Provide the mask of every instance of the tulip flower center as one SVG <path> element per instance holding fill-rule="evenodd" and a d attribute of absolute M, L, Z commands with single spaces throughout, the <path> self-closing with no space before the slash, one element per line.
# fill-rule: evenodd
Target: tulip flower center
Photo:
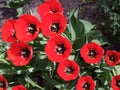
<path fill-rule="evenodd" d="M 56 11 L 58 10 L 52 9 L 50 10 L 54 13 L 58 12 Z"/>
<path fill-rule="evenodd" d="M 117 80 L 116 82 L 116 86 L 120 88 L 120 80 Z"/>
<path fill-rule="evenodd" d="M 0 81 L 0 88 L 5 88 L 6 86 L 6 85 L 4 81 Z"/>
<path fill-rule="evenodd" d="M 73 73 L 74 69 L 70 66 L 66 68 L 65 71 L 68 75 Z"/>
<path fill-rule="evenodd" d="M 89 50 L 88 55 L 90 58 L 95 58 L 97 54 L 95 50 Z"/>
<path fill-rule="evenodd" d="M 27 48 L 23 49 L 21 51 L 21 56 L 24 56 L 22 57 L 27 58 L 29 56 L 30 52 Z"/>
<path fill-rule="evenodd" d="M 35 33 L 37 29 L 36 30 L 36 25 L 34 24 L 30 24 L 27 29 L 28 29 L 28 33 L 33 34 Z"/>
<path fill-rule="evenodd" d="M 12 35 L 15 39 L 16 38 L 16 34 L 15 29 L 12 33 Z"/>
<path fill-rule="evenodd" d="M 61 45 L 57 45 L 56 50 L 57 53 L 59 54 L 63 54 L 66 49 L 65 48 L 63 44 L 59 44 Z"/>
<path fill-rule="evenodd" d="M 58 33 L 58 32 L 60 28 L 59 24 L 57 23 L 53 23 L 50 28 L 51 28 L 51 31 L 54 32 Z"/>
<path fill-rule="evenodd" d="M 109 55 L 109 60 L 113 62 L 115 61 L 115 56 L 111 55 L 110 57 Z"/>
<path fill-rule="evenodd" d="M 89 90 L 90 88 L 90 84 L 86 82 L 86 83 L 83 84 L 83 86 L 84 90 Z"/>

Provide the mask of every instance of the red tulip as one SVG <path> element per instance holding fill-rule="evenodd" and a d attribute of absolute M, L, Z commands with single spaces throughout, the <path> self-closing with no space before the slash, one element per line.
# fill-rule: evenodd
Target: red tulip
<path fill-rule="evenodd" d="M 95 88 L 95 83 L 93 79 L 89 76 L 84 76 L 80 78 L 79 78 L 77 83 L 76 86 L 76 90 L 94 90 Z"/>
<path fill-rule="evenodd" d="M 15 66 L 20 66 L 27 65 L 30 61 L 32 57 L 33 51 L 32 52 L 32 47 L 27 44 L 24 42 L 15 42 L 11 44 L 10 47 L 7 52 L 8 58 Z"/>
<path fill-rule="evenodd" d="M 7 90 L 8 86 L 8 82 L 4 76 L 0 74 L 0 90 Z"/>
<path fill-rule="evenodd" d="M 40 22 L 39 21 L 35 16 L 27 14 L 23 14 L 25 15 L 20 16 L 18 20 L 15 24 L 16 36 L 19 40 L 25 42 L 29 42 L 33 40 L 38 37 L 38 36 L 40 29 Z"/>
<path fill-rule="evenodd" d="M 62 62 L 66 60 L 68 58 L 72 51 L 72 45 L 67 38 L 66 38 L 62 36 L 58 35 L 59 36 L 55 36 L 49 39 L 46 46 L 45 47 L 45 51 L 47 55 L 49 60 L 55 62 Z"/>
<path fill-rule="evenodd" d="M 120 75 L 117 75 L 113 77 L 111 81 L 111 86 L 113 90 L 120 90 Z"/>
<path fill-rule="evenodd" d="M 66 61 L 59 63 L 57 71 L 58 75 L 64 80 L 66 81 L 70 81 L 76 79 L 78 76 L 78 74 L 80 71 L 79 65 L 74 61 L 72 60 L 66 60 Z"/>
<path fill-rule="evenodd" d="M 95 64 L 101 61 L 102 57 L 104 53 L 104 51 L 102 47 L 99 47 L 101 46 L 96 43 L 92 42 L 90 43 L 86 44 L 81 48 L 80 53 L 80 54 L 86 63 L 91 64 L 93 64 L 91 63 Z"/>
<path fill-rule="evenodd" d="M 53 14 L 57 13 L 61 13 L 62 14 L 63 13 L 63 9 L 61 3 L 57 0 L 46 0 L 45 3 L 39 5 L 38 8 L 38 12 L 41 18 L 41 19 L 45 16 L 47 15 L 45 14 L 51 13 L 55 13 Z"/>
<path fill-rule="evenodd" d="M 66 27 L 66 18 L 61 14 L 52 14 L 50 13 L 46 15 L 43 19 L 41 24 L 41 28 L 43 35 L 48 36 L 46 37 L 50 37 L 63 33 Z"/>
<path fill-rule="evenodd" d="M 16 35 L 16 31 L 14 26 L 16 22 L 16 20 L 12 19 L 8 19 L 5 23 L 2 28 L 2 40 L 6 42 L 13 42 L 17 40 Z"/>
<path fill-rule="evenodd" d="M 110 66 L 114 66 L 119 63 L 120 57 L 120 53 L 114 50 L 108 50 L 106 53 L 105 57 L 106 61 L 106 63 Z"/>

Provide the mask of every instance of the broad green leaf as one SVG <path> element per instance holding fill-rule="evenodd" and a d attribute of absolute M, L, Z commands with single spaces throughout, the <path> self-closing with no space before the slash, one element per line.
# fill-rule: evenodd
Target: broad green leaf
<path fill-rule="evenodd" d="M 69 30 L 71 34 L 71 40 L 73 41 L 81 37 L 82 34 L 83 36 L 84 31 L 84 27 L 82 23 L 81 23 L 77 17 L 78 15 L 78 8 L 74 8 L 71 12 L 70 15 L 69 28 Z"/>
<path fill-rule="evenodd" d="M 83 36 L 80 38 L 75 40 L 73 44 L 73 49 L 76 50 L 80 50 L 80 49 L 86 42 L 86 38 L 87 37 Z"/>
<path fill-rule="evenodd" d="M 76 18 L 74 17 L 76 16 L 72 16 L 70 20 L 70 28 L 71 36 L 73 41 L 76 39 L 80 38 L 84 33 L 85 32 L 84 29 L 84 25 Z"/>
<path fill-rule="evenodd" d="M 85 28 L 85 33 L 91 32 L 89 31 L 91 30 L 96 26 L 92 24 L 88 21 L 86 20 L 80 20 L 81 24 L 82 22 Z"/>
<path fill-rule="evenodd" d="M 115 68 L 117 72 L 117 74 L 120 74 L 120 65 L 116 65 Z M 114 71 L 115 71 L 115 70 L 114 69 Z"/>
<path fill-rule="evenodd" d="M 18 17 L 23 14 L 23 7 L 19 7 L 18 9 L 17 7 L 17 17 Z"/>
<path fill-rule="evenodd" d="M 75 16 L 76 19 L 78 15 L 78 8 L 77 7 L 75 8 L 71 11 L 69 19 L 70 17 L 70 20 L 72 16 Z"/>
<path fill-rule="evenodd" d="M 88 32 L 87 36 L 88 34 L 88 37 L 94 38 L 93 39 L 98 37 L 103 35 L 102 34 L 99 30 L 90 30 L 92 31 Z"/>
<path fill-rule="evenodd" d="M 88 42 L 90 42 L 95 39 L 103 35 L 102 34 L 99 30 L 92 30 L 86 34 Z"/>
<path fill-rule="evenodd" d="M 71 24 L 69 25 L 71 36 L 70 40 L 71 38 L 71 42 L 72 41 L 76 40 L 76 34 Z"/>

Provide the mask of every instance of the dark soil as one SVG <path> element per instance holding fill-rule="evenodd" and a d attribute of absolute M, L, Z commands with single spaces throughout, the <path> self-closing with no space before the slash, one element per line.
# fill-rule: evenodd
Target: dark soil
<path fill-rule="evenodd" d="M 101 14 L 102 14 L 100 8 L 99 10 L 96 6 L 96 2 L 93 0 L 92 0 L 87 3 L 83 3 L 82 0 L 60 0 L 61 4 L 62 3 L 64 11 L 64 14 L 67 18 L 67 20 L 69 16 L 72 9 L 76 7 L 83 7 L 83 10 L 80 10 L 79 13 L 79 18 L 81 19 L 85 19 L 91 21 L 93 23 L 97 24 L 99 27 L 99 25 L 104 19 Z M 6 1 L 8 0 L 0 0 L 0 28 L 2 27 L 6 19 L 12 18 L 16 18 L 16 17 L 17 14 L 16 9 L 7 8 L 6 5 Z M 24 13 L 29 13 L 30 9 L 32 11 L 33 15 L 38 16 L 37 9 L 37 7 L 39 4 L 44 2 L 44 0 L 28 0 L 30 1 L 26 3 L 23 7 Z M 97 21 L 99 18 L 99 22 Z"/>

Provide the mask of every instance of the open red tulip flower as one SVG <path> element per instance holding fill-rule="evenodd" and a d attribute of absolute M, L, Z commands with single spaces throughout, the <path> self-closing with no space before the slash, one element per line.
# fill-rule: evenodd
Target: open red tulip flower
<path fill-rule="evenodd" d="M 94 90 L 95 88 L 95 83 L 93 79 L 89 76 L 83 76 L 79 78 L 76 85 L 76 90 Z"/>
<path fill-rule="evenodd" d="M 0 90 L 7 90 L 8 84 L 8 82 L 4 76 L 0 74 Z"/>
<path fill-rule="evenodd" d="M 42 23 L 41 24 L 41 28 L 43 35 L 48 36 L 46 37 L 51 37 L 62 33 L 62 31 L 63 33 L 66 27 L 66 18 L 61 14 L 54 14 L 50 13 L 46 15 L 43 19 Z"/>
<path fill-rule="evenodd" d="M 63 9 L 61 3 L 57 0 L 46 0 L 44 3 L 39 5 L 38 8 L 38 12 L 41 18 L 41 19 L 45 16 L 47 15 L 45 14 L 51 13 L 55 13 L 53 14 L 57 13 L 61 13 L 62 14 L 63 13 Z"/>
<path fill-rule="evenodd" d="M 29 42 L 33 40 L 37 37 L 38 37 L 38 36 L 40 29 L 40 22 L 39 21 L 35 16 L 27 14 L 25 14 L 19 17 L 17 22 L 15 23 L 16 35 L 16 36 L 20 41 Z"/>
<path fill-rule="evenodd" d="M 33 52 L 32 47 L 27 44 L 24 42 L 15 42 L 11 44 L 10 47 L 7 52 L 8 58 L 15 66 L 22 66 L 27 65 L 30 61 L 32 57 Z"/>
<path fill-rule="evenodd" d="M 21 84 L 15 86 L 14 87 L 13 85 L 12 90 L 27 90 L 26 87 L 25 87 Z"/>
<path fill-rule="evenodd" d="M 92 42 L 87 44 L 86 44 L 81 48 L 80 53 L 80 54 L 86 63 L 91 64 L 95 64 L 101 61 L 102 57 L 104 53 L 104 51 L 102 47 L 96 43 Z"/>
<path fill-rule="evenodd" d="M 16 35 L 16 31 L 14 27 L 14 26 L 16 22 L 16 20 L 12 19 L 8 19 L 5 23 L 2 28 L 2 40 L 6 42 L 13 42 L 17 40 Z"/>
<path fill-rule="evenodd" d="M 49 39 L 46 46 L 45 47 L 45 51 L 47 55 L 49 60 L 53 62 L 62 62 L 66 60 L 68 58 L 72 51 L 72 45 L 68 39 L 62 36 L 58 35 L 56 36 L 55 36 Z"/>
<path fill-rule="evenodd" d="M 117 75 L 113 77 L 111 81 L 111 86 L 113 90 L 120 90 L 120 75 Z"/>
<path fill-rule="evenodd" d="M 66 81 L 70 81 L 76 79 L 77 78 L 80 71 L 80 67 L 79 66 L 75 61 L 71 60 L 66 60 L 66 61 L 59 63 L 57 71 L 58 75 L 64 80 Z"/>
<path fill-rule="evenodd" d="M 120 53 L 114 50 L 108 50 L 106 53 L 105 57 L 106 61 L 106 63 L 110 66 L 114 66 L 118 64 L 120 59 Z"/>

